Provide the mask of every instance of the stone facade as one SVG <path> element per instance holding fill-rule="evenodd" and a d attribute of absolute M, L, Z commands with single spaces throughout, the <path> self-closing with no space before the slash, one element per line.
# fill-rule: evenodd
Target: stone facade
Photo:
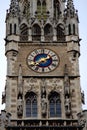
<path fill-rule="evenodd" d="M 6 126 L 2 121 L 3 113 L 1 113 L 1 130 L 12 130 L 17 128 L 21 130 L 34 129 L 49 129 L 52 127 L 52 129 L 62 129 L 60 130 L 69 129 L 82 130 L 83 126 L 79 123 L 77 113 L 82 113 L 82 98 L 80 84 L 79 64 L 80 48 L 80 42 L 78 28 L 78 23 L 79 23 L 77 11 L 75 9 L 72 0 L 68 0 L 67 2 L 63 0 L 50 0 L 52 1 L 46 0 L 41 1 L 39 0 L 11 0 L 10 8 L 7 12 L 6 19 L 6 35 L 5 54 L 7 58 L 7 77 L 6 82 L 5 93 L 3 96 L 3 103 L 6 103 L 6 109 L 5 107 L 6 112 L 4 112 L 5 116 L 9 113 L 12 115 L 8 117 L 9 124 L 8 122 Z"/>

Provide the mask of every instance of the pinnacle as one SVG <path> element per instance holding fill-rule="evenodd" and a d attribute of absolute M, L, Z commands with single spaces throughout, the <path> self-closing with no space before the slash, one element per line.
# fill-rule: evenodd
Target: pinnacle
<path fill-rule="evenodd" d="M 67 0 L 67 15 L 70 16 L 74 16 L 75 12 L 74 3 L 73 5 L 73 0 Z"/>
<path fill-rule="evenodd" d="M 16 16 L 18 11 L 18 1 L 16 0 L 11 0 L 10 9 L 9 11 L 12 16 Z"/>

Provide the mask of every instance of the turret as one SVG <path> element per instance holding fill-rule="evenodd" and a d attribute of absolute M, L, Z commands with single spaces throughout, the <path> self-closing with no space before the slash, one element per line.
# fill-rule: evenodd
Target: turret
<path fill-rule="evenodd" d="M 18 41 L 18 37 L 19 31 L 18 30 L 18 26 L 19 18 L 18 20 L 19 14 L 19 8 L 17 0 L 13 1 L 15 0 L 11 0 L 11 2 L 9 10 L 7 10 L 6 19 L 6 39 L 7 41 L 11 40 L 15 40 L 15 38 L 17 42 Z"/>
<path fill-rule="evenodd" d="M 72 39 L 72 36 L 70 40 L 74 40 L 74 39 L 78 40 L 78 34 L 79 36 L 78 31 L 78 24 L 79 22 L 77 10 L 75 10 L 73 2 L 73 0 L 67 0 L 67 6 L 65 12 L 65 16 L 66 30 L 66 35 L 69 36 L 73 35 L 74 36 Z M 67 40 L 67 39 L 66 38 L 66 40 Z"/>
<path fill-rule="evenodd" d="M 7 10 L 6 19 L 6 34 L 5 43 L 6 41 L 5 48 L 5 52 L 7 59 L 7 75 L 11 75 L 15 72 L 11 73 L 13 68 L 13 64 L 16 59 L 16 58 L 18 51 L 18 47 L 19 35 L 19 31 L 18 26 L 19 18 L 18 20 L 19 12 L 18 4 L 17 0 L 13 1 L 15 0 L 11 0 L 10 8 L 11 9 Z"/>
<path fill-rule="evenodd" d="M 64 16 L 65 18 L 64 22 L 65 21 L 66 40 L 67 44 L 67 50 L 69 57 L 70 62 L 73 63 L 74 67 L 73 66 L 75 73 L 73 74 L 78 75 L 79 75 L 79 69 L 77 68 L 79 68 L 78 63 L 78 58 L 80 55 L 80 46 L 79 42 L 80 42 L 79 38 L 78 27 L 79 22 L 77 10 L 75 8 L 73 2 L 73 0 L 67 0 L 67 3 Z M 77 67 L 76 69 L 75 63 L 76 63 L 78 67 Z"/>

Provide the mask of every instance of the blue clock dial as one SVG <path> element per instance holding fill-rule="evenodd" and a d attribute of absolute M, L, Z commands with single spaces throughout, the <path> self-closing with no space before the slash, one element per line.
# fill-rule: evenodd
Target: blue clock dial
<path fill-rule="evenodd" d="M 47 67 L 52 64 L 52 58 L 46 54 L 42 53 L 44 54 L 39 54 L 35 56 L 34 61 L 34 62 L 39 63 L 38 66 L 41 67 Z"/>
<path fill-rule="evenodd" d="M 51 51 L 53 50 L 45 49 L 39 49 L 32 51 L 28 57 L 28 64 L 31 69 L 37 72 L 44 72 L 42 73 L 46 72 L 49 72 L 53 70 L 57 67 L 59 63 L 59 59 L 55 52 Z"/>

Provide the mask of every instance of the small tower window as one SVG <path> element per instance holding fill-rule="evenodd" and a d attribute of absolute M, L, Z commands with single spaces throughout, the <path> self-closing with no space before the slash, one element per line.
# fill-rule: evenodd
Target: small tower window
<path fill-rule="evenodd" d="M 10 36 L 12 33 L 12 24 L 10 24 Z"/>
<path fill-rule="evenodd" d="M 60 94 L 59 94 L 56 92 L 52 92 L 49 96 L 49 111 L 50 117 L 61 117 L 61 107 Z"/>
<path fill-rule="evenodd" d="M 73 24 L 73 33 L 75 36 L 75 24 Z"/>
<path fill-rule="evenodd" d="M 28 92 L 30 93 L 27 93 L 25 97 L 26 99 L 26 117 L 37 117 L 37 101 L 36 94 L 32 92 Z"/>
<path fill-rule="evenodd" d="M 71 25 L 69 23 L 68 28 L 69 35 L 71 35 Z"/>
<path fill-rule="evenodd" d="M 14 24 L 14 34 L 16 34 L 16 24 Z"/>

